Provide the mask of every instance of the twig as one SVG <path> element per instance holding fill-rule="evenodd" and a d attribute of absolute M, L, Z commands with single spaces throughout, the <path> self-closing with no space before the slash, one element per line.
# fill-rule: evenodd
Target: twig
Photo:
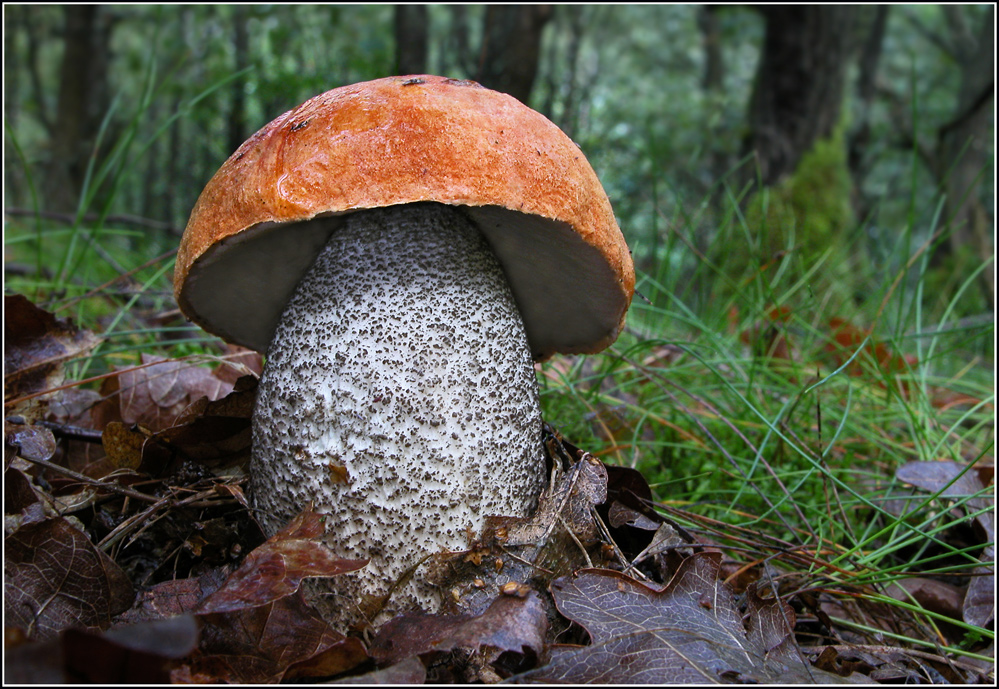
<path fill-rule="evenodd" d="M 88 485 L 147 502 L 158 502 L 164 499 L 148 495 L 119 485 L 115 483 L 108 483 L 92 478 L 68 468 L 53 463 L 46 460 L 36 459 L 28 457 L 21 457 L 28 461 L 45 468 L 61 474 Z"/>
<path fill-rule="evenodd" d="M 44 420 L 35 421 L 35 425 L 41 426 L 50 430 L 54 435 L 69 439 L 93 443 L 98 443 L 102 442 L 102 432 L 96 429 L 86 428 L 58 423 Z"/>

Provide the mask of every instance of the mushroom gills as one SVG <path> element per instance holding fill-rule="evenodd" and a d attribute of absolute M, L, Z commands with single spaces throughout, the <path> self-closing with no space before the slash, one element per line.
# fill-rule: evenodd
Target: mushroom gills
<path fill-rule="evenodd" d="M 355 212 L 335 231 L 285 308 L 268 353 L 253 420 L 252 490 L 264 529 L 271 535 L 312 501 L 319 512 L 330 513 L 325 541 L 342 558 L 371 558 L 368 566 L 356 573 L 318 581 L 338 595 L 323 598 L 328 618 L 350 619 L 366 596 L 382 596 L 405 571 L 430 554 L 468 548 L 469 536 L 480 532 L 487 516 L 527 517 L 534 507 L 544 479 L 540 405 L 533 363 L 523 324 L 503 271 L 477 227 L 461 210 L 437 203 L 419 203 Z M 401 609 L 415 604 L 428 610 L 436 606 L 433 588 L 416 577 L 391 599 Z"/>

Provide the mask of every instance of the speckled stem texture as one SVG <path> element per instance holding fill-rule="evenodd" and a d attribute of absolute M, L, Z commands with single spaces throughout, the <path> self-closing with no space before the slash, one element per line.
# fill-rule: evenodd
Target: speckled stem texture
<path fill-rule="evenodd" d="M 333 235 L 287 306 L 268 352 L 253 422 L 252 491 L 264 528 L 272 535 L 312 500 L 317 511 L 329 513 L 326 541 L 339 556 L 371 559 L 362 571 L 316 582 L 332 595 L 316 598 L 327 617 L 343 622 L 355 619 L 362 596 L 384 594 L 403 572 L 431 553 L 465 549 L 488 515 L 526 516 L 534 507 L 544 478 L 540 411 L 536 380 L 522 321 L 501 268 L 477 229 L 460 210 L 437 204 L 414 204 L 354 213 Z M 416 604 L 432 610 L 438 597 L 417 571 L 409 585 L 392 595 L 390 609 L 401 610 Z"/>

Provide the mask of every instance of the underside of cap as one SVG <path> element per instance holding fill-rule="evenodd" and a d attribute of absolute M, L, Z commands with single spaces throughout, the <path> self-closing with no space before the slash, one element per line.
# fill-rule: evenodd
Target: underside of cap
<path fill-rule="evenodd" d="M 504 268 L 524 320 L 534 358 L 543 359 L 554 353 L 599 352 L 619 334 L 634 289 L 634 271 L 630 255 L 599 181 L 578 147 L 546 118 L 511 97 L 469 82 L 426 76 L 388 78 L 335 89 L 314 98 L 273 121 L 242 145 L 208 183 L 193 211 L 178 254 L 174 285 L 180 307 L 191 320 L 224 339 L 264 352 L 286 303 L 300 278 L 347 213 L 386 206 L 429 201 L 463 207 L 485 235 Z"/>

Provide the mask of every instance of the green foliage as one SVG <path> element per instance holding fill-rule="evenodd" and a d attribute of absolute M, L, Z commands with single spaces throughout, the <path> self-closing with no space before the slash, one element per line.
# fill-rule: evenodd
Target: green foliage
<path fill-rule="evenodd" d="M 754 193 L 747 202 L 746 219 L 753 240 L 745 254 L 751 268 L 757 268 L 772 261 L 779 253 L 786 251 L 791 254 L 796 278 L 805 275 L 815 266 L 822 265 L 820 272 L 822 279 L 812 280 L 813 290 L 832 296 L 835 310 L 841 310 L 852 302 L 854 294 L 862 294 L 865 274 L 864 247 L 855 242 L 854 221 L 851 203 L 852 182 L 846 160 L 845 125 L 840 125 L 830 137 L 818 140 L 802 158 L 793 174 L 772 187 Z M 744 268 L 736 274 L 745 274 Z"/>

